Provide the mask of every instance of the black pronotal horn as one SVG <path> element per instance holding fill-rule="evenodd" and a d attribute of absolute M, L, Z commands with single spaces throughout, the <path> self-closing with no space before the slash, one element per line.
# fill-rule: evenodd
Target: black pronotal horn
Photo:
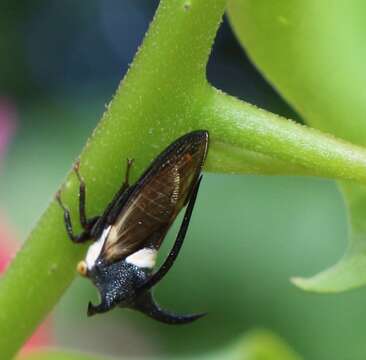
<path fill-rule="evenodd" d="M 151 292 L 146 292 L 136 299 L 134 306 L 132 308 L 139 311 L 156 320 L 166 324 L 186 324 L 194 321 L 206 315 L 205 313 L 194 314 L 180 315 L 172 313 L 160 308 L 160 307 L 154 300 L 152 296 Z"/>

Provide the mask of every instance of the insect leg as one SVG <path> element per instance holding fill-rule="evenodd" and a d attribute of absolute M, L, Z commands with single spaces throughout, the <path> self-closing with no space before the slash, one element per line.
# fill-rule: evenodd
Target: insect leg
<path fill-rule="evenodd" d="M 197 181 L 194 187 L 187 207 L 184 216 L 181 226 L 176 238 L 174 245 L 165 261 L 158 271 L 153 274 L 138 290 L 142 292 L 147 290 L 151 288 L 161 280 L 167 273 L 174 263 L 178 255 L 183 243 L 189 224 L 192 213 L 195 203 L 201 180 L 202 180 L 202 174 Z"/>
<path fill-rule="evenodd" d="M 126 190 L 129 186 L 129 182 L 130 170 L 133 164 L 134 160 L 135 159 L 131 159 L 127 158 L 127 163 L 126 167 L 125 178 L 120 191 L 122 192 Z"/>
<path fill-rule="evenodd" d="M 128 198 L 128 194 L 134 189 L 134 185 L 130 186 L 129 181 L 130 170 L 133 164 L 134 160 L 132 159 L 127 159 L 127 163 L 124 182 L 122 184 L 120 188 L 106 208 L 104 214 L 106 214 L 106 222 L 110 224 L 114 223 L 120 212 L 121 208 L 125 202 Z"/>
<path fill-rule="evenodd" d="M 61 200 L 60 191 L 58 191 L 56 195 L 56 199 L 63 210 L 64 214 L 64 220 L 67 233 L 69 237 L 72 241 L 76 243 L 80 243 L 84 242 L 90 238 L 90 236 L 89 232 L 85 231 L 78 235 L 75 235 L 73 232 L 70 213 Z"/>
<path fill-rule="evenodd" d="M 74 171 L 78 178 L 79 182 L 79 214 L 80 222 L 83 228 L 87 231 L 94 225 L 97 220 L 98 220 L 99 216 L 91 218 L 92 219 L 87 219 L 85 207 L 86 201 L 86 188 L 85 183 L 79 172 L 79 165 L 80 165 L 79 161 L 77 161 L 74 166 Z"/>

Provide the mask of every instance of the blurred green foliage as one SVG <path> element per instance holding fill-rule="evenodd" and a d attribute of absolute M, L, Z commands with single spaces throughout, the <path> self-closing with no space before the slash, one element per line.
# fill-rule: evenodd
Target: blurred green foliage
<path fill-rule="evenodd" d="M 262 72 L 300 114 L 308 124 L 355 144 L 366 145 L 366 93 L 364 89 L 366 79 L 364 62 L 366 48 L 362 45 L 366 34 L 365 22 L 361 20 L 366 12 L 366 5 L 364 1 L 354 0 L 346 2 L 326 0 L 322 1 L 312 0 L 304 2 L 296 2 L 289 0 L 269 2 L 265 0 L 230 0 L 229 5 L 229 12 L 233 27 L 242 45 Z M 338 292 L 361 286 L 366 284 L 366 189 L 363 181 L 358 184 L 347 182 L 341 182 L 341 189 L 348 209 L 349 227 L 349 246 L 344 256 L 333 266 L 308 279 L 298 278 L 293 280 L 296 284 L 306 290 L 324 292 Z"/>
<path fill-rule="evenodd" d="M 300 357 L 279 337 L 268 331 L 262 330 L 257 330 L 245 335 L 225 349 L 215 352 L 209 352 L 204 355 L 188 356 L 183 357 L 187 360 L 280 360 L 300 360 Z M 65 351 L 54 349 L 45 349 L 41 350 L 36 350 L 19 357 L 19 360 L 84 360 L 113 359 L 113 357 L 105 356 L 91 355 L 74 351 Z M 167 360 L 171 357 L 153 357 L 149 356 L 145 359 L 154 360 L 163 359 Z M 128 357 L 121 358 L 119 355 L 118 359 L 127 359 Z"/>
<path fill-rule="evenodd" d="M 28 18 L 28 15 L 32 8 L 36 7 L 42 0 L 25 3 L 20 3 L 14 4 L 14 2 L 5 0 L 1 2 L 0 9 L 0 50 L 1 54 L 11 54 L 11 56 L 0 56 L 0 75 L 2 91 L 11 96 L 21 96 L 29 93 L 31 89 L 35 91 L 26 64 L 26 50 L 24 46 L 25 37 L 23 32 L 19 31 L 22 27 Z"/>

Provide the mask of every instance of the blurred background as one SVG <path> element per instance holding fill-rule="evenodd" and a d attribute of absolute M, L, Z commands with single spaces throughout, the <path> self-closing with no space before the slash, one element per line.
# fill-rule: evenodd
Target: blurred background
<path fill-rule="evenodd" d="M 180 312 L 208 311 L 207 317 L 189 326 L 169 327 L 155 323 L 137 313 L 119 310 L 90 319 L 85 316 L 88 300 L 96 298 L 96 292 L 88 281 L 77 279 L 54 310 L 46 331 L 47 342 L 65 347 L 115 355 L 142 355 L 207 353 L 226 346 L 248 331 L 259 328 L 266 328 L 278 334 L 306 359 L 323 360 L 328 358 L 337 359 L 362 359 L 366 353 L 366 343 L 362 334 L 366 328 L 365 289 L 334 296 L 303 293 L 290 284 L 289 278 L 294 275 L 311 275 L 334 263 L 345 250 L 347 230 L 346 216 L 341 197 L 333 181 L 312 178 L 235 176 L 206 174 L 201 188 L 198 202 L 183 251 L 174 268 L 158 288 L 156 294 L 162 305 Z M 156 0 L 91 0 L 87 2 L 30 0 L 26 2 L 3 2 L 0 6 L 0 161 L 0 256 L 11 253 L 12 243 L 22 241 L 48 203 L 95 126 L 132 60 L 158 4 Z M 208 79 L 217 87 L 235 96 L 276 113 L 301 121 L 257 72 L 237 43 L 225 18 L 218 34 L 208 68 Z M 166 247 L 172 242 L 178 226 L 178 221 L 170 232 Z"/>

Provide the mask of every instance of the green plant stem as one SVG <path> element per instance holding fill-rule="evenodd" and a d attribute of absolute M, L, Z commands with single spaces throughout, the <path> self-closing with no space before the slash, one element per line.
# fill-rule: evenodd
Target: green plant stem
<path fill-rule="evenodd" d="M 98 126 L 88 142 L 80 157 L 80 171 L 87 184 L 87 211 L 89 216 L 101 213 L 122 182 L 125 159 L 130 156 L 136 160 L 131 174 L 133 181 L 163 148 L 178 136 L 190 130 L 205 127 L 210 131 L 212 138 L 207 165 L 209 171 L 275 174 L 297 174 L 318 175 L 364 181 L 366 176 L 366 155 L 364 150 L 301 126 L 217 92 L 208 85 L 205 78 L 205 68 L 215 34 L 225 8 L 225 0 L 162 0 L 156 15 L 142 46 L 126 76 Z M 42 216 L 0 283 L 0 348 L 5 359 L 12 357 L 56 303 L 75 276 L 75 264 L 83 257 L 86 247 L 72 244 L 66 235 L 62 212 L 54 200 Z M 65 182 L 62 195 L 64 201 L 70 209 L 73 219 L 78 219 L 77 206 L 77 195 L 78 183 L 75 175 L 69 174 Z M 75 221 L 75 232 L 80 230 L 79 224 Z"/>
<path fill-rule="evenodd" d="M 132 180 L 136 178 L 158 152 L 179 134 L 197 126 L 193 110 L 194 108 L 196 88 L 204 83 L 205 67 L 214 37 L 225 8 L 225 0 L 208 1 L 204 0 L 162 0 L 156 15 L 143 44 L 136 57 L 132 66 L 94 133 L 81 155 L 81 172 L 88 186 L 87 203 L 88 214 L 92 215 L 101 212 L 120 185 L 123 174 L 122 169 L 128 156 L 136 159 L 132 174 Z M 75 276 L 75 265 L 85 252 L 85 246 L 77 246 L 71 243 L 66 236 L 62 213 L 54 200 L 42 216 L 0 283 L 0 342 L 1 356 L 5 359 L 10 359 L 58 301 Z M 72 218 L 78 219 L 76 208 L 77 192 L 77 182 L 73 174 L 67 177 L 62 195 L 65 203 L 70 207 Z M 76 232 L 81 227 L 75 224 Z"/>
<path fill-rule="evenodd" d="M 207 97 L 200 124 L 204 128 L 210 129 L 212 156 L 208 157 L 207 170 L 224 172 L 287 175 L 308 175 L 359 181 L 366 183 L 366 152 L 364 148 L 341 141 L 332 136 L 288 120 L 227 95 L 215 89 L 210 89 L 211 96 Z"/>

